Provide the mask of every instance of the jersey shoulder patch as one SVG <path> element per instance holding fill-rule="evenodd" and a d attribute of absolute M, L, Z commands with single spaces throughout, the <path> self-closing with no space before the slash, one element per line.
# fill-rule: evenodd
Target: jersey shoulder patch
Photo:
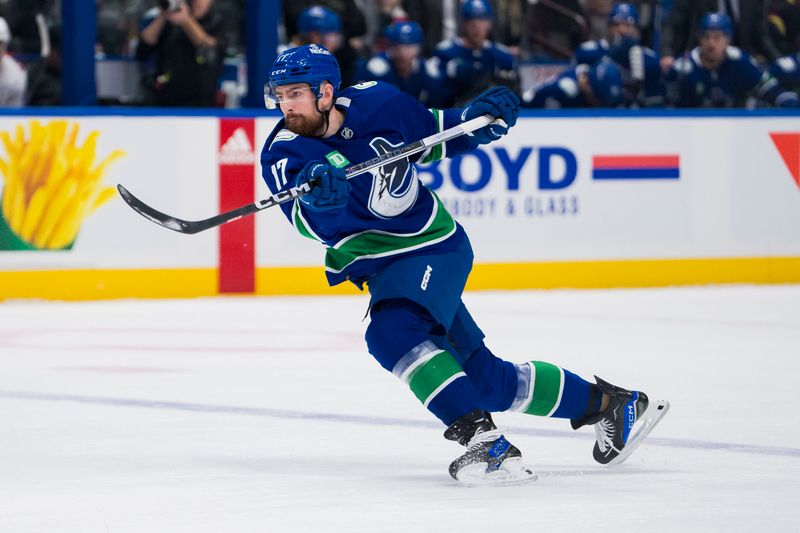
<path fill-rule="evenodd" d="M 284 128 L 279 131 L 274 137 L 272 141 L 269 146 L 270 150 L 277 142 L 285 142 L 292 141 L 297 138 L 298 138 L 298 134 L 294 133 L 288 129 Z"/>
<path fill-rule="evenodd" d="M 456 43 L 454 39 L 447 39 L 439 42 L 436 46 L 436 52 L 442 52 L 450 50 L 456 48 Z"/>
<path fill-rule="evenodd" d="M 503 54 L 509 55 L 513 55 L 510 49 L 505 45 L 501 43 L 496 42 L 492 42 L 494 49 L 502 53 Z"/>
<path fill-rule="evenodd" d="M 692 72 L 694 68 L 694 63 L 689 59 L 685 57 L 682 57 L 675 60 L 672 67 L 678 74 L 686 75 Z"/>
<path fill-rule="evenodd" d="M 432 57 L 424 62 L 424 66 L 425 72 L 428 77 L 432 78 L 437 79 L 441 77 L 440 66 L 440 59 L 436 57 Z"/>
<path fill-rule="evenodd" d="M 317 139 L 298 135 L 285 128 L 277 132 L 273 138 L 269 146 L 265 148 L 265 155 L 269 154 L 270 158 L 295 157 L 306 159 L 311 156 L 317 155 L 321 152 L 324 155 L 325 146 Z"/>
<path fill-rule="evenodd" d="M 361 90 L 368 89 L 377 85 L 378 81 L 373 80 L 371 81 L 367 81 L 361 82 L 350 87 L 354 88 L 352 89 Z"/>
<path fill-rule="evenodd" d="M 375 56 L 370 59 L 367 64 L 367 70 L 373 75 L 377 77 L 382 77 L 386 75 L 390 70 L 390 65 L 386 58 L 380 56 Z"/>
<path fill-rule="evenodd" d="M 374 80 L 372 81 L 367 81 L 348 87 L 341 93 L 341 97 L 350 98 L 351 100 L 355 98 L 363 99 L 373 104 L 380 102 L 393 97 L 400 91 L 397 87 L 389 83 Z"/>
<path fill-rule="evenodd" d="M 787 56 L 776 59 L 775 65 L 784 72 L 789 73 L 796 71 L 798 68 L 798 64 L 794 57 L 790 56 Z"/>
<path fill-rule="evenodd" d="M 744 55 L 741 49 L 737 47 L 732 46 L 728 46 L 726 50 L 726 54 L 729 60 L 738 60 L 742 59 L 743 55 Z"/>
<path fill-rule="evenodd" d="M 388 115 L 397 110 L 397 106 L 388 104 L 399 103 L 406 95 L 393 85 L 380 81 L 369 81 L 346 88 L 337 100 L 337 106 L 346 101 L 348 110 L 348 121 L 351 128 L 357 128 L 361 130 L 364 126 L 373 125 L 373 117 L 383 117 L 378 121 L 390 123 L 394 120 L 398 120 L 398 117 L 389 117 Z"/>
<path fill-rule="evenodd" d="M 566 95 L 571 98 L 578 96 L 579 88 L 576 80 L 570 77 L 564 77 L 559 80 L 557 84 L 559 88 Z"/>

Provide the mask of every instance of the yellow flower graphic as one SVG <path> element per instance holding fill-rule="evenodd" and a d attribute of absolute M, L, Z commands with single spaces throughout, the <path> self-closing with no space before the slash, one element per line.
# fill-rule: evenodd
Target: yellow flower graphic
<path fill-rule="evenodd" d="M 34 119 L 29 121 L 29 132 L 27 136 L 23 124 L 17 124 L 13 135 L 6 131 L 0 132 L 0 140 L 5 148 L 5 157 L 0 159 L 0 170 L 5 182 L 0 213 L 0 250 L 23 250 L 38 249 L 47 250 L 70 249 L 84 220 L 116 194 L 114 187 L 104 187 L 101 182 L 110 164 L 126 154 L 123 150 L 115 150 L 101 161 L 96 162 L 96 147 L 100 131 L 91 131 L 81 145 L 78 141 L 79 125 L 65 120 L 54 120 L 44 125 Z"/>

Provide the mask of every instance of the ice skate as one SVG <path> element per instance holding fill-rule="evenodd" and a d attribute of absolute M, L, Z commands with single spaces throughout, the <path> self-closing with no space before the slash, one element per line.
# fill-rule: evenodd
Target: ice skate
<path fill-rule="evenodd" d="M 467 447 L 467 451 L 451 463 L 449 469 L 451 476 L 462 484 L 467 486 L 520 484 L 536 480 L 537 476 L 532 469 L 523 463 L 520 450 L 511 444 L 493 422 L 490 413 L 476 410 L 465 415 L 449 426 L 444 435 L 449 440 L 454 440 Z"/>
<path fill-rule="evenodd" d="M 666 413 L 669 409 L 669 403 L 665 401 L 658 401 L 651 404 L 646 394 L 638 391 L 630 391 L 610 384 L 595 376 L 596 381 L 602 392 L 610 397 L 608 407 L 602 412 L 580 419 L 570 420 L 574 430 L 586 425 L 593 424 L 596 432 L 596 441 L 593 451 L 594 460 L 605 465 L 621 464 L 639 445 Z"/>

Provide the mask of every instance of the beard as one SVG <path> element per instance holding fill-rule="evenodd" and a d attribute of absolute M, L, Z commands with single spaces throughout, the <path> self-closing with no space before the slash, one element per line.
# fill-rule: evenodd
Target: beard
<path fill-rule="evenodd" d="M 321 113 L 316 113 L 311 117 L 295 114 L 287 115 L 285 118 L 286 125 L 289 130 L 301 136 L 312 137 L 324 133 L 323 129 L 325 125 L 324 117 Z"/>

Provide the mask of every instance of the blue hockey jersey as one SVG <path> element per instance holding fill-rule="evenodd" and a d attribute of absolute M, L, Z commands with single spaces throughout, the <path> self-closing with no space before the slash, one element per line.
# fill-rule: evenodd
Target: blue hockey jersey
<path fill-rule="evenodd" d="M 746 97 L 752 96 L 777 106 L 790 106 L 797 105 L 797 96 L 781 87 L 776 79 L 760 68 L 756 61 L 745 52 L 730 45 L 726 52 L 726 58 L 717 70 L 706 69 L 702 63 L 699 47 L 694 49 L 687 55 L 675 61 L 665 77 L 668 99 L 671 104 L 680 107 L 730 107 L 741 105 Z"/>
<path fill-rule="evenodd" d="M 781 85 L 785 88 L 800 93 L 800 53 L 779 58 L 770 65 L 769 71 L 772 76 L 776 78 Z"/>
<path fill-rule="evenodd" d="M 500 44 L 487 40 L 480 49 L 474 50 L 464 45 L 463 38 L 452 38 L 439 43 L 430 60 L 434 67 L 439 69 L 446 101 L 444 105 L 451 105 L 460 98 L 499 83 L 513 87 L 517 80 L 517 63 L 515 58 L 508 48 Z"/>
<path fill-rule="evenodd" d="M 414 62 L 411 74 L 407 77 L 401 76 L 385 51 L 372 57 L 359 68 L 356 78 L 357 82 L 372 81 L 380 81 L 391 84 L 422 102 L 426 105 L 435 106 L 440 104 L 442 82 L 439 70 L 429 63 L 419 59 Z"/>
<path fill-rule="evenodd" d="M 413 163 L 434 161 L 471 150 L 477 146 L 469 136 L 463 136 L 419 154 L 384 166 L 372 172 L 359 175 L 350 180 L 352 188 L 346 208 L 331 212 L 309 211 L 299 200 L 281 205 L 285 215 L 301 235 L 321 242 L 326 247 L 325 268 L 330 286 L 349 280 L 359 286 L 372 275 L 397 258 L 420 253 L 435 254 L 453 251 L 467 237 L 435 194 L 421 183 Z M 412 97 L 385 83 L 372 81 L 347 88 L 337 98 L 335 106 L 346 115 L 343 124 L 335 135 L 327 138 L 302 137 L 285 128 L 283 118 L 268 136 L 261 153 L 262 177 L 273 194 L 295 185 L 296 176 L 309 161 L 327 161 L 339 167 L 362 162 L 460 123 L 460 109 L 428 109 Z"/>
<path fill-rule="evenodd" d="M 583 42 L 574 54 L 572 63 L 594 65 L 604 59 L 614 61 L 620 68 L 622 76 L 622 91 L 624 106 L 639 106 L 643 107 L 662 106 L 665 102 L 665 91 L 662 80 L 662 75 L 657 53 L 629 39 L 622 40 L 622 42 L 611 44 L 605 39 Z"/>
<path fill-rule="evenodd" d="M 522 103 L 523 107 L 555 109 L 561 108 L 616 107 L 621 103 L 621 79 L 618 66 L 608 61 L 602 61 L 593 66 L 582 64 L 567 70 L 556 76 L 524 92 L 522 96 Z M 584 74 L 588 76 L 592 94 L 590 98 L 581 91 L 578 77 Z"/>

